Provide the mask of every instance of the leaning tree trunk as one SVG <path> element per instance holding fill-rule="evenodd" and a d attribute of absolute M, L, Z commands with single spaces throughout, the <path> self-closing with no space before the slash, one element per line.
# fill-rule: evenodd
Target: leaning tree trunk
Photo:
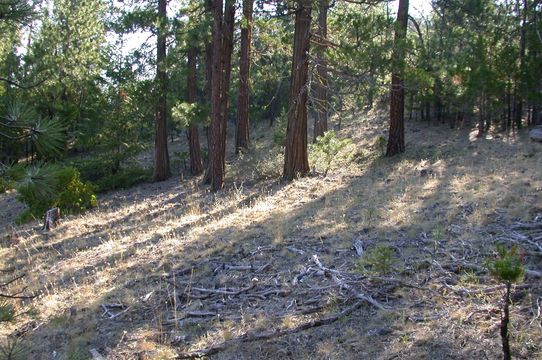
<path fill-rule="evenodd" d="M 307 128 L 308 56 L 310 43 L 311 5 L 311 0 L 300 0 L 296 11 L 295 20 L 294 43 L 290 96 L 290 103 L 288 115 L 288 121 L 286 141 L 284 172 L 283 177 L 287 180 L 291 180 L 298 176 L 305 175 L 309 170 L 307 150 Z"/>
<path fill-rule="evenodd" d="M 191 124 L 186 133 L 188 140 L 190 159 L 190 167 L 192 175 L 198 175 L 202 173 L 203 169 L 200 144 L 199 141 L 199 136 L 197 124 Z M 197 51 L 195 47 L 191 47 L 188 51 L 188 67 L 187 86 L 188 92 L 187 96 L 188 103 L 196 103 L 197 99 L 197 78 L 196 74 L 197 60 Z"/>
<path fill-rule="evenodd" d="M 159 0 L 158 5 L 158 16 L 159 18 L 157 42 L 157 57 L 156 80 L 158 92 L 158 96 L 155 115 L 155 141 L 154 168 L 153 181 L 162 181 L 167 179 L 170 175 L 169 157 L 167 139 L 167 110 L 166 101 L 167 85 L 166 62 L 166 29 L 167 15 L 166 0 Z"/>
<path fill-rule="evenodd" d="M 225 140 L 222 135 L 222 122 L 221 109 L 222 84 L 223 78 L 221 69 L 222 61 L 222 36 L 223 0 L 212 0 L 211 9 L 213 18 L 212 37 L 211 97 L 211 122 L 209 130 L 209 164 L 208 173 L 212 191 L 219 191 L 223 186 L 224 171 L 223 162 L 225 157 L 222 144 Z"/>
<path fill-rule="evenodd" d="M 320 46 L 317 47 L 316 56 L 316 60 L 317 74 L 315 88 L 315 106 L 316 114 L 314 124 L 314 143 L 318 137 L 324 135 L 328 128 L 328 111 L 329 107 L 328 98 L 328 77 L 327 60 L 325 54 L 325 42 L 327 38 L 327 24 L 328 0 L 320 0 L 319 3 L 318 28 L 317 34 L 318 34 Z"/>
<path fill-rule="evenodd" d="M 238 112 L 236 132 L 236 153 L 239 153 L 240 148 L 248 148 L 249 142 L 249 90 L 250 68 L 251 34 L 252 36 L 252 22 L 253 0 L 243 0 L 243 16 L 244 24 L 241 30 L 241 39 L 240 62 L 239 78 L 240 80 L 238 100 Z"/>
<path fill-rule="evenodd" d="M 392 63 L 392 80 L 391 89 L 390 112 L 390 124 L 388 141 L 387 146 L 386 156 L 393 156 L 405 151 L 404 128 L 404 92 L 403 79 L 405 51 L 404 46 L 404 40 L 406 37 L 408 18 L 408 0 L 400 0 L 397 17 L 395 32 L 394 49 Z"/>

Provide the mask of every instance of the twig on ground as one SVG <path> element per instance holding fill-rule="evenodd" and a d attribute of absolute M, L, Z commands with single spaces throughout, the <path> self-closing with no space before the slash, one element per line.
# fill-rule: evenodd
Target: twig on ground
<path fill-rule="evenodd" d="M 214 346 L 203 349 L 190 352 L 182 352 L 177 355 L 176 359 L 182 359 L 199 358 L 211 355 L 223 351 L 229 347 L 246 343 L 262 340 L 266 340 L 295 333 L 312 328 L 330 324 L 344 317 L 349 315 L 363 305 L 365 301 L 359 301 L 342 311 L 334 315 L 320 319 L 312 320 L 290 329 L 280 329 L 257 333 L 251 332 L 246 333 L 236 339 L 228 340 Z"/>
<path fill-rule="evenodd" d="M 382 310 L 387 310 L 388 309 L 370 296 L 368 295 L 362 294 L 357 291 L 343 280 L 338 277 L 342 275 L 340 271 L 328 268 L 323 265 L 318 258 L 316 254 L 312 258 L 314 263 L 322 270 L 327 273 L 333 274 L 331 275 L 336 284 L 343 288 L 347 289 L 349 291 L 358 299 L 363 300 L 378 308 Z"/>
<path fill-rule="evenodd" d="M 102 309 L 104 309 L 102 316 L 107 314 L 107 315 L 109 319 L 114 319 L 127 312 L 127 311 L 131 309 L 131 306 L 125 307 L 124 305 L 120 304 L 101 304 Z M 125 309 L 117 313 L 112 313 L 110 309 L 111 308 L 123 308 Z"/>

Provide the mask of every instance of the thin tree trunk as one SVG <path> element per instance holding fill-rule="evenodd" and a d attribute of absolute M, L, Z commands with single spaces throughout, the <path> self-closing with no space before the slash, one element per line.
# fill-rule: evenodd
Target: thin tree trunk
<path fill-rule="evenodd" d="M 506 96 L 507 98 L 507 114 L 506 125 L 506 129 L 510 129 L 510 128 L 512 125 L 512 104 L 511 85 L 509 84 L 508 83 Z"/>
<path fill-rule="evenodd" d="M 222 148 L 221 157 L 222 160 L 223 174 L 225 174 L 225 161 L 226 147 L 227 125 L 229 117 L 229 107 L 230 101 L 229 96 L 231 72 L 231 66 L 233 47 L 234 24 L 235 20 L 235 0 L 226 0 L 225 5 L 225 12 L 223 21 L 222 40 L 222 72 L 223 78 L 221 87 L 222 91 L 221 100 L 221 144 Z"/>
<path fill-rule="evenodd" d="M 159 20 L 157 42 L 157 59 L 156 82 L 158 90 L 158 96 L 155 117 L 155 140 L 154 173 L 153 177 L 154 181 L 162 181 L 167 179 L 170 175 L 169 157 L 167 139 L 167 106 L 166 102 L 167 84 L 166 49 L 167 13 L 166 0 L 159 0 L 158 5 L 158 16 Z"/>
<path fill-rule="evenodd" d="M 244 22 L 241 31 L 240 69 L 239 72 L 240 83 L 239 87 L 238 104 L 237 112 L 238 112 L 236 132 L 236 154 L 239 153 L 240 148 L 248 149 L 250 139 L 249 130 L 249 117 L 250 65 L 251 39 L 252 33 L 252 22 L 253 0 L 243 0 L 243 20 Z"/>
<path fill-rule="evenodd" d="M 479 113 L 478 134 L 475 136 L 479 138 L 483 136 L 484 130 L 485 109 L 485 96 L 483 92 L 480 98 Z"/>
<path fill-rule="evenodd" d="M 508 325 L 509 321 L 509 312 L 510 294 L 511 284 L 507 282 L 506 286 L 506 290 L 503 308 L 503 312 L 501 315 L 501 327 L 500 332 L 502 341 L 503 357 L 504 360 L 511 360 L 511 355 L 509 341 Z"/>
<path fill-rule="evenodd" d="M 212 35 L 211 99 L 211 124 L 209 130 L 209 178 L 212 192 L 220 190 L 223 186 L 224 171 L 223 162 L 224 156 L 222 143 L 224 139 L 222 137 L 222 118 L 221 114 L 222 108 L 221 104 L 222 88 L 222 83 L 223 79 L 221 66 L 222 64 L 222 40 L 223 0 L 212 0 L 211 8 L 213 20 Z"/>
<path fill-rule="evenodd" d="M 191 124 L 187 131 L 187 135 L 189 148 L 190 162 L 190 167 L 192 175 L 198 175 L 202 173 L 203 169 L 200 144 L 199 141 L 199 134 L 197 124 Z M 187 97 L 188 103 L 196 103 L 197 99 L 197 77 L 196 73 L 197 59 L 197 50 L 195 47 L 191 47 L 188 51 L 188 67 L 187 86 L 188 92 Z"/>
<path fill-rule="evenodd" d="M 404 91 L 403 80 L 405 49 L 404 39 L 406 38 L 408 18 L 408 0 L 400 0 L 397 17 L 395 33 L 395 44 L 392 62 L 393 61 L 390 108 L 390 121 L 389 136 L 387 146 L 386 156 L 393 156 L 405 151 L 404 126 Z"/>
<path fill-rule="evenodd" d="M 514 119 L 516 127 L 520 129 L 522 125 L 523 101 L 522 96 L 524 73 L 524 67 L 526 51 L 526 28 L 527 6 L 527 0 L 523 0 L 523 6 L 521 18 L 520 37 L 519 67 L 519 75 L 516 81 L 516 94 L 515 119 Z M 518 0 L 518 11 L 520 5 Z"/>
<path fill-rule="evenodd" d="M 316 114 L 314 124 L 314 143 L 318 137 L 324 135 L 328 128 L 328 111 L 329 107 L 328 98 L 328 76 L 327 61 L 325 53 L 325 44 L 320 44 L 316 50 L 316 57 L 317 75 L 315 87 L 315 106 Z M 317 33 L 321 42 L 327 40 L 327 26 L 328 0 L 319 0 L 318 30 Z"/>
<path fill-rule="evenodd" d="M 286 141 L 284 172 L 283 177 L 287 180 L 291 180 L 298 176 L 305 175 L 309 170 L 307 150 L 307 127 L 308 57 L 310 44 L 311 6 L 311 0 L 300 0 L 296 11 L 295 20 L 294 43 L 291 79 L 290 100 Z"/>

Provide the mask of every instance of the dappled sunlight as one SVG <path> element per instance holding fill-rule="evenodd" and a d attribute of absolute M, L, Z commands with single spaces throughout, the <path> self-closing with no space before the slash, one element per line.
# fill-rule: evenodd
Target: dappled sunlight
<path fill-rule="evenodd" d="M 37 351 L 53 345 L 46 333 L 53 330 L 70 339 L 88 338 L 106 345 L 113 357 L 136 353 L 167 358 L 180 349 L 195 350 L 269 331 L 285 331 L 342 311 L 352 303 L 347 291 L 334 284 L 333 278 L 318 272 L 310 257 L 316 254 L 324 265 L 358 280 L 356 287 L 375 296 L 392 310 L 381 311 L 365 305 L 335 324 L 243 347 L 247 353 L 271 358 L 319 356 L 349 358 L 352 350 L 368 358 L 431 358 L 439 354 L 477 355 L 473 338 L 492 346 L 496 342 L 483 334 L 494 332 L 495 318 L 473 324 L 465 321 L 476 307 L 427 295 L 429 290 L 407 289 L 363 277 L 375 272 L 375 264 L 361 261 L 352 249 L 357 239 L 369 255 L 382 245 L 391 248 L 391 273 L 381 274 L 411 283 L 426 281 L 426 288 L 440 293 L 442 284 L 425 279 L 425 269 L 433 269 L 435 259 L 443 264 L 467 249 L 469 254 L 479 254 L 480 230 L 496 220 L 506 222 L 515 217 L 527 218 L 532 208 L 541 207 L 538 157 L 521 156 L 518 160 L 503 160 L 504 143 L 476 145 L 485 162 L 462 148 L 466 137 L 456 136 L 454 141 L 436 127 L 431 144 L 446 138 L 447 146 L 433 146 L 418 132 L 408 133 L 413 144 L 401 158 L 384 159 L 364 136 L 374 136 L 356 130 L 355 122 L 343 131 L 361 136 L 359 143 L 366 142 L 365 156 L 323 177 L 316 175 L 285 184 L 274 178 L 253 184 L 232 185 L 214 196 L 189 181 L 179 184 L 177 180 L 140 186 L 136 192 L 126 191 L 104 195 L 99 208 L 78 217 L 67 217 L 58 228 L 47 234 L 29 226 L 17 228 L 19 239 L 15 246 L 0 249 L 0 254 L 18 268 L 27 270 L 28 289 L 41 295 L 31 303 L 39 310 L 41 326 L 31 336 L 42 341 L 35 344 Z M 451 320 L 457 327 L 460 347 L 446 326 Z M 528 155 L 534 148 L 514 142 L 513 147 L 523 147 Z M 235 347 L 223 353 L 227 357 L 235 353 Z M 463 287 L 473 286 L 466 277 Z M 296 348 L 297 338 L 305 345 Z M 374 135 L 383 130 L 374 126 Z"/>

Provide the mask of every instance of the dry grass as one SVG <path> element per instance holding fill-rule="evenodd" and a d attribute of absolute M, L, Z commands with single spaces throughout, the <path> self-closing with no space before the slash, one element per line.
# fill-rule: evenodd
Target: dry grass
<path fill-rule="evenodd" d="M 193 178 L 180 182 L 178 178 L 103 195 L 98 208 L 79 217 L 65 218 L 59 228 L 45 234 L 35 224 L 4 228 L 0 253 L 5 268 L 28 275 L 12 287 L 13 291 L 26 286 L 39 297 L 20 306 L 20 310 L 32 305 L 37 311 L 37 316 L 21 316 L 15 324 L 1 325 L 0 337 L 26 330 L 24 340 L 32 359 L 74 358 L 94 347 L 111 359 L 173 359 L 176 350 L 200 348 L 238 337 L 246 332 L 295 327 L 302 322 L 345 308 L 346 294 L 336 289 L 322 290 L 319 312 L 304 315 L 293 310 L 308 300 L 302 294 L 309 286 L 328 287 L 333 283 L 322 276 L 296 288 L 291 285 L 292 278 L 309 265 L 308 258 L 316 252 L 325 265 L 352 272 L 359 271 L 358 259 L 350 248 L 354 239 L 361 239 L 368 250 L 384 244 L 395 250 L 394 276 L 443 292 L 441 284 L 432 281 L 438 271 L 430 261 L 447 262 L 452 254 L 474 262 L 490 254 L 493 243 L 492 225 L 530 219 L 542 210 L 542 145 L 529 142 L 524 132 L 509 136 L 496 134 L 477 140 L 470 131 L 416 123 L 407 124 L 407 153 L 395 159 L 383 159 L 374 138 L 384 133 L 385 119 L 377 112 L 343 119 L 340 135 L 354 139 L 354 158 L 325 177 L 313 176 L 287 184 L 280 182 L 280 150 L 269 151 L 269 140 L 257 134 L 253 152 L 228 163 L 227 189 L 213 196 Z M 396 288 L 389 293 L 388 305 L 396 310 L 385 313 L 366 307 L 335 324 L 285 337 L 233 347 L 215 357 L 227 359 L 252 358 L 385 359 L 389 358 L 432 359 L 495 358 L 500 356 L 496 309 L 500 293 L 444 300 L 415 289 Z M 540 318 L 536 319 L 536 304 L 542 293 L 537 284 L 519 294 L 512 310 L 512 349 L 518 359 L 542 357 Z M 279 285 L 290 293 L 249 300 L 225 295 L 219 303 L 177 295 L 193 293 L 192 287 L 218 288 L 247 286 L 256 276 L 259 285 Z M 458 270 L 459 285 L 473 290 L 489 283 L 489 277 Z M 263 273 L 220 270 L 222 264 L 271 264 Z M 192 321 L 180 321 L 188 312 L 210 310 L 221 315 Z M 122 304 L 127 311 L 110 320 L 102 309 L 103 304 Z M 529 257 L 527 267 L 540 271 L 540 257 Z M 171 277 L 176 271 L 192 267 L 192 271 Z M 1 197 L 3 207 L 14 194 Z"/>

